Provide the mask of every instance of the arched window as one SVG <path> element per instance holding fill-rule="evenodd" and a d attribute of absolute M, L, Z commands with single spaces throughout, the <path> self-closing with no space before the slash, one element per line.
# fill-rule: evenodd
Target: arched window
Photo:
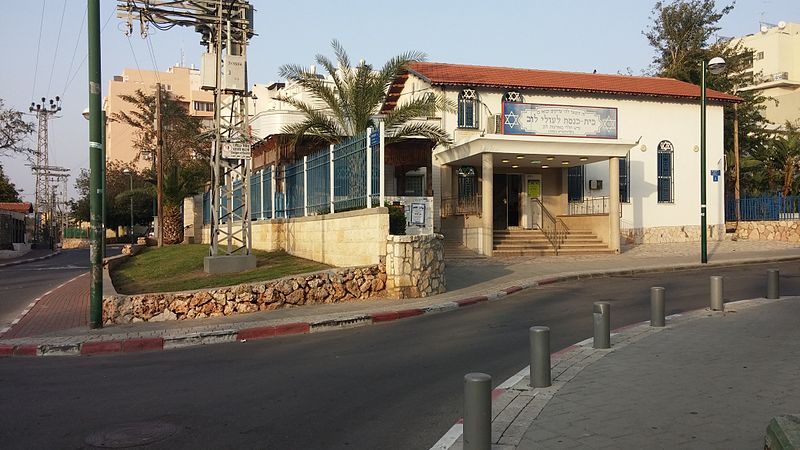
<path fill-rule="evenodd" d="M 671 142 L 667 140 L 663 140 L 658 144 L 657 153 L 657 179 L 658 203 L 674 203 L 673 192 L 673 146 Z"/>
<path fill-rule="evenodd" d="M 523 97 L 521 93 L 517 91 L 508 91 L 504 94 L 503 98 L 503 102 L 523 102 Z"/>
<path fill-rule="evenodd" d="M 478 128 L 478 96 L 475 89 L 468 88 L 461 91 L 458 98 L 458 128 Z"/>

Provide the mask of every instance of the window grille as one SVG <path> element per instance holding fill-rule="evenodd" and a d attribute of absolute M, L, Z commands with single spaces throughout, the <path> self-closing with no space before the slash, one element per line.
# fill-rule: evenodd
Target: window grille
<path fill-rule="evenodd" d="M 657 179 L 658 203 L 674 203 L 673 192 L 673 146 L 670 141 L 664 140 L 658 143 L 657 158 Z"/>
<path fill-rule="evenodd" d="M 477 128 L 478 120 L 478 96 L 476 90 L 470 88 L 460 91 L 458 102 L 458 128 Z"/>

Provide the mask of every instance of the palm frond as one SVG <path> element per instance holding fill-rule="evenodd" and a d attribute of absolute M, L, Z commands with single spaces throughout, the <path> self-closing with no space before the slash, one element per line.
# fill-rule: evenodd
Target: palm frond
<path fill-rule="evenodd" d="M 430 140 L 437 145 L 446 146 L 452 145 L 452 141 L 448 133 L 437 125 L 423 122 L 410 122 L 391 130 L 391 134 L 387 131 L 386 143 L 389 144 L 416 137 L 422 137 Z"/>

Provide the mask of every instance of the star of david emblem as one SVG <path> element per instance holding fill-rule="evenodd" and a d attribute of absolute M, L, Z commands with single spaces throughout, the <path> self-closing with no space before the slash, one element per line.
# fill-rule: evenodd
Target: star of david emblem
<path fill-rule="evenodd" d="M 505 125 L 508 125 L 512 130 L 518 123 L 518 119 L 519 115 L 516 115 L 513 111 L 508 114 L 505 115 Z"/>
<path fill-rule="evenodd" d="M 605 129 L 609 129 L 609 130 L 614 128 L 614 122 L 611 117 L 608 117 L 602 120 L 602 124 Z"/>

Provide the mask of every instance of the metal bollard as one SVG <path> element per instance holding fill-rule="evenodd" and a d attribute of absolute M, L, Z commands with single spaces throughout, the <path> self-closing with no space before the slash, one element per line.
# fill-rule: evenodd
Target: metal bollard
<path fill-rule="evenodd" d="M 665 327 L 665 287 L 651 287 L 651 310 L 650 327 Z"/>
<path fill-rule="evenodd" d="M 463 432 L 463 450 L 489 450 L 491 446 L 491 389 L 492 377 L 484 373 L 470 373 L 464 376 L 464 409 Z"/>
<path fill-rule="evenodd" d="M 609 302 L 594 302 L 593 307 L 594 333 L 593 344 L 593 348 L 598 349 L 606 349 L 610 348 L 610 321 L 611 307 Z"/>
<path fill-rule="evenodd" d="M 776 299 L 780 298 L 780 286 L 779 269 L 767 269 L 767 290 L 766 299 Z"/>
<path fill-rule="evenodd" d="M 724 311 L 723 286 L 723 276 L 710 276 L 710 306 L 711 310 L 718 311 Z"/>
<path fill-rule="evenodd" d="M 530 386 L 534 388 L 548 387 L 551 386 L 550 332 L 550 328 L 545 326 L 534 326 L 529 329 L 530 353 Z"/>

